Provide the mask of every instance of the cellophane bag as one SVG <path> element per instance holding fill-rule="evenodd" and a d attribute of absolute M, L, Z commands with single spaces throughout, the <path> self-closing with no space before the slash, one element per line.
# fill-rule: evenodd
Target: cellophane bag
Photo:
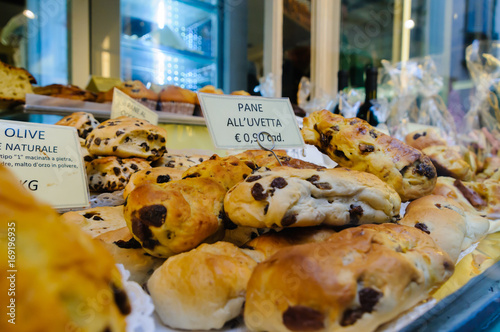
<path fill-rule="evenodd" d="M 474 93 L 471 99 L 471 106 L 465 117 L 465 121 L 460 129 L 461 134 L 459 138 L 461 143 L 477 154 L 480 160 L 493 155 L 497 155 L 500 147 L 500 46 L 500 42 L 476 41 L 466 48 L 466 64 L 475 87 Z"/>
<path fill-rule="evenodd" d="M 390 133 L 395 137 L 404 141 L 405 136 L 417 127 L 428 126 L 436 127 L 450 145 L 456 144 L 456 129 L 454 119 L 448 110 L 439 93 L 443 87 L 443 79 L 438 73 L 435 65 L 430 56 L 399 63 L 394 65 L 387 61 L 383 60 L 382 62 L 385 72 L 382 84 L 392 86 L 394 93 L 393 97 L 390 101 L 390 114 L 387 123 Z"/>

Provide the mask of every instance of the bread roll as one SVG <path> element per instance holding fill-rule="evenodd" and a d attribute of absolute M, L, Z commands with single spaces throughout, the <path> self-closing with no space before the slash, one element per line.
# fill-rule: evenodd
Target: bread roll
<path fill-rule="evenodd" d="M 356 118 L 346 119 L 339 115 L 332 114 L 326 110 L 322 110 L 313 113 L 304 119 L 303 126 L 301 133 L 306 143 L 315 145 L 320 151 L 326 154 L 341 166 L 374 174 L 395 189 L 401 197 L 401 201 L 409 201 L 431 193 L 436 183 L 436 171 L 431 161 L 426 155 L 396 139 L 382 133 L 376 130 L 366 122 Z"/>
<path fill-rule="evenodd" d="M 435 243 L 447 253 L 454 262 L 456 262 L 461 252 L 474 243 L 480 241 L 487 233 L 489 229 L 489 221 L 473 211 L 464 211 L 458 202 L 446 197 L 437 195 L 429 195 L 411 202 L 406 209 L 405 215 L 399 222 L 400 224 L 417 228 L 431 236 Z"/>
<path fill-rule="evenodd" d="M 139 241 L 145 250 L 153 256 L 166 258 L 172 255 L 191 250 L 204 241 L 219 240 L 223 235 L 223 230 L 221 217 L 222 203 L 226 190 L 218 183 L 208 178 L 193 178 L 159 184 L 146 184 L 138 187 L 130 193 L 125 204 L 124 213 L 127 224 L 135 239 Z"/>
<path fill-rule="evenodd" d="M 405 139 L 405 143 L 414 148 L 421 150 L 428 147 L 432 146 L 441 145 L 446 145 L 447 143 L 445 139 L 441 137 L 441 136 L 437 130 L 433 128 L 429 128 L 425 129 L 422 129 L 414 131 L 406 135 Z"/>
<path fill-rule="evenodd" d="M 151 168 L 150 164 L 146 160 L 139 158 L 127 158 L 123 159 L 115 156 L 109 156 L 91 160 L 90 162 L 86 163 L 86 171 L 88 180 L 89 188 L 94 191 L 103 192 L 109 192 L 124 189 L 132 174 L 138 171 Z"/>
<path fill-rule="evenodd" d="M 250 167 L 254 169 L 257 168 L 264 167 L 271 168 L 281 166 L 287 166 L 295 168 L 300 168 L 319 169 L 324 167 L 305 161 L 288 156 L 285 150 L 274 150 L 276 157 L 271 152 L 263 150 L 247 150 L 234 156 L 245 162 Z"/>
<path fill-rule="evenodd" d="M 77 130 L 80 138 L 85 139 L 91 131 L 99 125 L 99 123 L 92 114 L 85 112 L 75 112 L 70 115 L 66 116 L 54 124 L 59 125 L 75 127 Z"/>
<path fill-rule="evenodd" d="M 377 223 L 390 222 L 395 220 L 399 214 L 401 201 L 396 191 L 372 174 L 340 168 L 330 169 L 296 169 L 288 167 L 278 167 L 268 171 L 264 170 L 256 172 L 245 180 L 229 190 L 224 201 L 224 207 L 227 217 L 237 225 L 264 228 L 296 227 L 313 226 L 322 224 L 340 226 L 350 224 Z"/>
<path fill-rule="evenodd" d="M 126 224 L 124 227 L 108 231 L 98 235 L 95 239 L 101 242 L 102 244 L 113 257 L 117 264 L 122 264 L 126 270 L 130 272 L 130 276 L 128 280 L 137 282 L 140 286 L 146 283 L 156 268 L 158 268 L 165 260 L 147 254 L 139 242 L 134 239 Z"/>
<path fill-rule="evenodd" d="M 324 227 L 309 227 L 305 228 L 288 228 L 278 232 L 272 231 L 257 237 L 244 245 L 245 248 L 261 252 L 265 258 L 268 258 L 278 251 L 283 248 L 301 244 L 321 242 L 329 238 L 329 237 L 336 232 L 332 229 Z"/>
<path fill-rule="evenodd" d="M 70 223 L 78 226 L 82 230 L 94 238 L 104 233 L 125 227 L 126 227 L 126 222 L 123 213 L 123 205 L 111 207 L 110 206 L 96 207 L 79 211 L 73 211 L 67 212 L 61 215 L 62 222 Z"/>
<path fill-rule="evenodd" d="M 137 157 L 146 159 L 149 161 L 157 160 L 163 155 L 166 150 L 166 143 L 167 135 L 166 130 L 158 126 L 152 125 L 148 121 L 122 116 L 117 118 L 105 121 L 91 132 L 86 139 L 86 144 L 89 151 L 92 155 L 99 156 L 115 156 L 125 158 Z"/>
<path fill-rule="evenodd" d="M 0 165 L 0 242 L 4 253 L 0 262 L 0 286 L 4 291 L 0 292 L 0 302 L 5 305 L 0 323 L 0 331 L 108 331 L 125 331 L 125 316 L 131 311 L 127 296 L 122 286 L 121 277 L 110 254 L 98 243 L 93 240 L 76 226 L 61 222 L 57 213 L 49 206 L 38 201 L 20 185 L 19 180 L 6 168 Z M 11 299 L 15 299 L 15 326 L 7 321 L 13 318 L 6 315 Z M 15 294 L 10 296 L 8 291 L 12 280 L 6 279 L 15 274 Z M 7 257 L 8 247 L 14 251 L 15 259 L 14 265 L 10 265 Z M 15 243 L 14 248 L 7 243 Z M 18 270 L 15 273 L 7 270 Z"/>
<path fill-rule="evenodd" d="M 181 170 L 186 170 L 191 167 L 199 164 L 204 161 L 209 159 L 211 157 L 207 155 L 186 155 L 168 154 L 164 154 L 161 158 L 153 162 L 152 165 L 154 167 L 164 167 L 175 168 Z"/>
<path fill-rule="evenodd" d="M 213 155 L 209 160 L 204 161 L 198 165 L 192 166 L 182 174 L 182 178 L 196 178 L 198 177 L 211 178 L 219 183 L 227 190 L 229 189 L 249 176 L 252 172 L 251 168 L 234 156 L 230 156 L 222 158 L 217 155 Z"/>
<path fill-rule="evenodd" d="M 433 194 L 447 197 L 453 199 L 459 203 L 464 210 L 471 211 L 476 211 L 480 214 L 491 220 L 500 219 L 500 184 L 498 180 L 488 179 L 481 182 L 477 182 L 473 181 L 465 182 L 448 177 L 439 177 L 435 188 Z"/>
<path fill-rule="evenodd" d="M 429 156 L 436 169 L 438 176 L 447 176 L 466 181 L 472 180 L 473 175 L 474 175 L 469 165 L 455 148 L 442 145 L 435 145 L 422 149 L 422 152 Z"/>
<path fill-rule="evenodd" d="M 450 277 L 454 269 L 453 261 L 432 240 L 427 234 L 415 228 L 392 224 L 363 225 L 341 231 L 323 242 L 288 247 L 279 251 L 256 267 L 248 284 L 244 315 L 246 326 L 252 331 L 271 331 L 275 332 L 290 331 L 373 331 L 380 325 L 392 319 L 428 297 L 430 293 Z"/>
<path fill-rule="evenodd" d="M 237 317 L 242 312 L 247 283 L 254 268 L 257 263 L 240 249 L 228 242 L 218 242 L 214 244 L 204 244 L 188 252 L 171 257 L 159 268 L 154 272 L 148 283 L 148 289 L 155 305 L 156 311 L 164 324 L 174 328 L 187 329 L 201 329 L 205 330 L 221 328 L 225 322 Z"/>
<path fill-rule="evenodd" d="M 129 180 L 126 185 L 123 194 L 124 199 L 129 195 L 132 190 L 141 185 L 148 183 L 164 183 L 178 180 L 182 179 L 183 170 L 167 167 L 157 167 L 141 170 L 131 175 Z"/>

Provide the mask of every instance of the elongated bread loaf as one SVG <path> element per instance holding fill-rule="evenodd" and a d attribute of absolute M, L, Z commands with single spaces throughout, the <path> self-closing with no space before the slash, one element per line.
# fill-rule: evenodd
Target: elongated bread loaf
<path fill-rule="evenodd" d="M 372 331 L 428 297 L 430 293 L 450 277 L 454 269 L 454 265 L 447 254 L 440 249 L 426 233 L 412 227 L 390 224 L 362 225 L 358 227 L 346 229 L 332 236 L 324 242 L 307 244 L 284 248 L 256 267 L 248 284 L 244 315 L 246 326 L 252 331 L 269 331 L 278 332 L 301 331 L 328 332 L 335 331 Z"/>
<path fill-rule="evenodd" d="M 326 110 L 321 110 L 313 113 L 304 119 L 302 133 L 305 143 L 314 145 L 322 152 L 326 154 L 341 166 L 361 171 L 372 173 L 395 189 L 401 197 L 402 201 L 412 200 L 431 193 L 436 183 L 436 170 L 428 156 L 418 150 L 409 146 L 398 140 L 376 130 L 366 122 L 356 118 L 346 119 L 339 115 L 332 114 Z"/>
<path fill-rule="evenodd" d="M 224 208 L 228 218 L 237 225 L 261 228 L 300 227 L 324 224 L 338 226 L 349 224 L 379 223 L 395 221 L 399 214 L 401 201 L 396 191 L 372 174 L 342 168 L 328 169 L 297 169 L 283 166 L 268 170 L 262 170 L 253 174 L 229 190 L 224 199 Z"/>

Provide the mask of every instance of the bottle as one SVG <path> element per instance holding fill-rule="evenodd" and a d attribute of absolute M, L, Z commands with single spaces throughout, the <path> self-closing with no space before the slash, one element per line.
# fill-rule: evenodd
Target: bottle
<path fill-rule="evenodd" d="M 371 101 L 377 98 L 377 81 L 378 71 L 376 67 L 370 67 L 366 69 L 365 88 L 366 97 L 364 102 L 358 110 L 357 117 L 366 121 L 373 126 L 378 126 L 378 120 L 371 109 L 373 105 Z"/>
<path fill-rule="evenodd" d="M 342 114 L 342 99 L 340 95 L 344 89 L 348 86 L 348 72 L 345 70 L 339 70 L 338 73 L 338 95 L 339 93 L 338 103 L 335 107 L 333 113 L 336 114 Z"/>

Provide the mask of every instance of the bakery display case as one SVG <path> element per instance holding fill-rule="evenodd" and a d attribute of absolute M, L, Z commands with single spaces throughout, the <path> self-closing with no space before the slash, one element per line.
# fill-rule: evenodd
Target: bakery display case
<path fill-rule="evenodd" d="M 500 326 L 500 109 L 499 5 L 496 1 L 356 0 L 153 0 L 145 3 L 135 0 L 77 0 L 62 2 L 28 0 L 21 7 L 0 0 L 3 12 L 20 14 L 10 25 L 3 21 L 0 61 L 28 69 L 0 67 L 0 99 L 13 88 L 16 107 L 0 114 L 1 118 L 76 127 L 92 206 L 58 213 L 23 191 L 8 170 L 4 141 L 0 135 L 0 222 L 14 217 L 19 226 L 19 315 L 28 309 L 41 325 L 73 330 L 150 331 L 214 330 L 224 332 L 265 331 L 496 331 Z M 245 96 L 259 93 L 267 97 L 286 97 L 301 107 L 296 120 L 306 147 L 287 150 L 215 150 L 196 92 Z M 112 96 L 108 83 L 159 114 L 159 125 L 131 118 L 109 119 Z M 45 293 L 43 286 L 34 296 L 44 296 L 60 314 L 52 316 L 30 300 L 20 263 L 33 273 L 34 286 L 43 284 L 45 275 L 53 279 L 54 293 Z M 374 127 L 356 116 L 363 99 L 380 123 Z M 365 95 L 366 73 L 379 73 L 371 89 L 379 93 Z M 91 320 L 77 305 L 93 305 L 100 300 Z M 26 29 L 38 32 L 15 45 L 14 38 Z M 64 258 L 64 269 L 57 277 L 51 262 Z M 32 259 L 33 246 L 48 258 L 38 263 Z M 348 77 L 337 89 L 339 71 Z M 53 223 L 68 225 L 51 233 Z M 83 250 L 73 253 L 68 241 Z M 40 234 L 32 223 L 40 218 Z M 7 241 L 1 225 L 0 243 Z M 0 330 L 11 330 L 3 319 Z M 190 109 L 188 116 L 173 111 Z M 73 291 L 75 281 L 85 284 Z M 336 103 L 344 105 L 334 114 Z M 221 117 L 230 111 L 220 108 Z"/>
<path fill-rule="evenodd" d="M 192 90 L 196 90 L 206 85 L 219 85 L 220 69 L 219 63 L 220 51 L 220 12 L 217 0 L 207 1 L 153 1 L 146 4 L 134 0 L 120 1 L 122 31 L 120 39 L 121 71 L 121 78 L 127 80 L 139 80 L 159 85 L 173 84 Z"/>

